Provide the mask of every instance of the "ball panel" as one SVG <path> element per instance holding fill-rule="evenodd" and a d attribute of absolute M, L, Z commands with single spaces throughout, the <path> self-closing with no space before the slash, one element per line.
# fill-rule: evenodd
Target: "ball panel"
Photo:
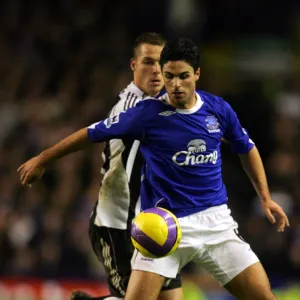
<path fill-rule="evenodd" d="M 131 237 L 134 245 L 144 256 L 150 257 L 161 257 L 165 255 L 170 250 L 168 249 L 166 250 L 165 248 L 159 245 L 153 240 L 141 231 L 136 225 L 137 224 L 133 224 L 131 232 L 133 232 L 132 233 Z M 147 251 L 147 252 L 143 251 L 143 249 L 147 249 Z M 148 255 L 148 253 L 146 252 L 151 253 L 151 256 Z"/>
<path fill-rule="evenodd" d="M 164 219 L 168 218 L 168 215 L 171 213 L 167 210 L 159 207 L 153 207 L 155 208 L 151 208 L 144 210 L 144 213 L 152 213 L 156 214 L 160 216 Z"/>
<path fill-rule="evenodd" d="M 150 213 L 145 213 L 145 212 L 140 215 L 136 217 L 135 222 L 136 227 L 138 227 L 142 232 L 153 240 L 162 247 L 164 245 L 167 239 L 168 235 L 168 226 L 165 221 L 162 217 L 156 214 Z"/>
<path fill-rule="evenodd" d="M 176 227 L 176 232 L 177 230 L 175 242 L 174 240 L 172 237 L 172 242 L 174 241 L 174 243 L 170 250 L 166 255 L 170 255 L 171 254 L 178 248 L 182 235 L 181 227 L 180 226 L 178 222 L 178 226 L 180 227 Z"/>
<path fill-rule="evenodd" d="M 165 211 L 168 212 L 169 215 L 171 215 L 176 225 L 177 231 L 177 239 L 176 243 L 180 244 L 179 243 L 182 237 L 182 232 L 180 224 L 176 216 L 171 212 L 163 208 L 160 208 L 160 209 Z"/>
<path fill-rule="evenodd" d="M 180 225 L 177 218 L 172 213 L 165 209 L 158 207 L 146 209 L 137 216 L 133 222 L 131 234 L 134 247 L 145 256 L 155 258 L 166 256 L 174 252 L 177 248 L 181 239 L 182 234 Z M 158 239 L 159 243 L 155 243 Z"/>
<path fill-rule="evenodd" d="M 143 256 L 151 258 L 157 258 L 157 257 L 148 251 L 142 246 L 132 237 L 131 236 L 131 240 L 134 246 Z"/>
<path fill-rule="evenodd" d="M 181 233 L 180 225 L 175 215 L 173 214 L 169 211 L 163 208 L 157 207 L 156 208 L 152 208 L 146 211 L 148 211 L 155 212 L 164 218 L 166 223 L 168 227 L 168 235 L 167 240 L 163 247 L 167 250 L 167 254 L 165 255 L 168 255 L 175 251 L 178 246 L 180 240 L 178 240 L 179 234 L 179 230 Z M 180 237 L 181 239 L 181 234 Z"/>

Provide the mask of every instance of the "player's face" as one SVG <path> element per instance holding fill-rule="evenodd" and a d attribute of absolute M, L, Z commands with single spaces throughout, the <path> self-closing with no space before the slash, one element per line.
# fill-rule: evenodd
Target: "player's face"
<path fill-rule="evenodd" d="M 146 94 L 151 96 L 155 96 L 159 93 L 163 86 L 163 82 L 160 65 L 159 64 L 160 55 L 163 48 L 162 46 L 153 45 L 147 44 L 141 44 L 136 50 L 136 57 L 131 60 L 131 68 L 133 71 L 134 83 Z"/>
<path fill-rule="evenodd" d="M 174 107 L 182 109 L 188 109 L 193 107 L 196 101 L 195 92 L 196 87 L 196 83 L 200 76 L 200 68 L 198 68 L 195 73 L 193 67 L 184 61 L 170 61 L 163 65 L 163 78 L 166 89 L 171 103 Z"/>

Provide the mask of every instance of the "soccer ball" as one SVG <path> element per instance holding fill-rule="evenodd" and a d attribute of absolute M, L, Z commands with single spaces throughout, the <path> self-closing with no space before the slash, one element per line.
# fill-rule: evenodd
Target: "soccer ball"
<path fill-rule="evenodd" d="M 143 210 L 133 221 L 131 231 L 131 239 L 134 246 L 144 257 L 157 258 L 166 256 L 174 252 L 178 246 L 182 236 L 181 228 L 176 216 L 167 210 L 159 207 Z"/>

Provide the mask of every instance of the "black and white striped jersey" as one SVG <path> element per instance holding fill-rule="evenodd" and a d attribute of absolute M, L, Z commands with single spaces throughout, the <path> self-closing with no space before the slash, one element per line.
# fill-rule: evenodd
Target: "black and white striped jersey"
<path fill-rule="evenodd" d="M 140 141 L 115 139 L 108 142 L 104 151 L 105 161 L 102 172 L 104 173 L 103 181 L 99 192 L 98 201 L 94 213 L 94 224 L 98 226 L 103 226 L 120 229 L 127 229 L 133 218 L 140 210 L 139 196 L 140 192 L 140 175 L 143 159 L 139 151 Z M 136 105 L 138 101 L 142 101 L 145 97 L 144 93 L 132 82 L 119 94 L 119 100 L 112 109 L 109 116 L 112 117 Z"/>

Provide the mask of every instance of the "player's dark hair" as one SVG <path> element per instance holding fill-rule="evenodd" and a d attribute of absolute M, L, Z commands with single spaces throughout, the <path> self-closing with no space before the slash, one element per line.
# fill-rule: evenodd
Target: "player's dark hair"
<path fill-rule="evenodd" d="M 193 67 L 194 71 L 195 71 L 199 68 L 200 64 L 200 55 L 199 50 L 195 43 L 190 39 L 186 38 L 179 38 L 172 41 L 166 43 L 166 44 L 162 51 L 160 58 L 160 62 L 161 68 L 169 61 L 180 61 L 178 60 L 184 61 Z"/>
<path fill-rule="evenodd" d="M 136 57 L 136 51 L 139 46 L 143 44 L 147 44 L 159 46 L 163 46 L 166 44 L 166 40 L 164 37 L 164 36 L 159 33 L 153 32 L 144 32 L 136 38 L 133 44 L 133 57 Z"/>

